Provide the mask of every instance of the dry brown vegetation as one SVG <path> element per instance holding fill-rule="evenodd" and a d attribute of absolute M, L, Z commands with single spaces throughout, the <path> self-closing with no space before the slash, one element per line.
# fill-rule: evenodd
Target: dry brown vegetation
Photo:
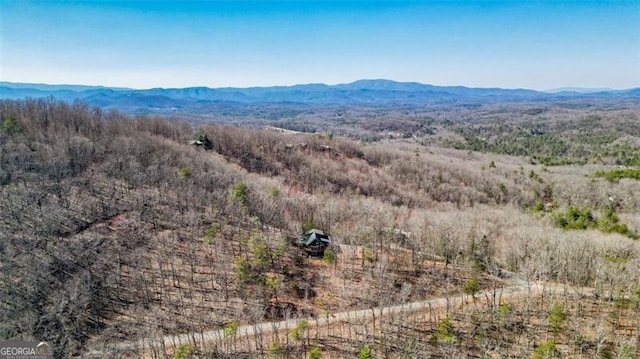
<path fill-rule="evenodd" d="M 543 295 L 531 296 L 524 294 L 496 300 L 480 297 L 475 300 L 451 301 L 449 306 L 433 306 L 417 313 L 411 311 L 388 314 L 374 318 L 362 315 L 328 323 L 321 320 L 310 320 L 308 326 L 297 336 L 300 324 L 279 328 L 279 334 L 263 333 L 261 338 L 267 357 L 286 358 L 312 357 L 314 351 L 324 358 L 343 358 L 366 357 L 364 348 L 369 347 L 371 357 L 394 358 L 537 358 L 637 358 L 638 308 L 636 298 L 633 302 L 623 299 L 611 301 L 598 299 L 588 292 L 571 292 L 564 294 L 553 294 L 547 291 Z M 260 350 L 253 345 L 257 340 L 252 337 L 250 341 L 238 339 L 233 355 L 243 357 L 259 356 Z M 222 345 L 216 348 L 205 345 L 203 352 L 225 352 L 226 346 Z"/>
<path fill-rule="evenodd" d="M 477 280 L 481 288 L 513 285 L 499 277 L 507 270 L 527 279 L 593 289 L 578 295 L 573 290 L 544 299 L 534 296 L 512 301 L 510 318 L 499 321 L 500 302 L 488 309 L 481 304 L 449 312 L 456 340 L 443 343 L 432 340 L 442 315 L 427 317 L 422 312 L 406 319 L 406 329 L 390 317 L 387 324 L 357 323 L 308 339 L 306 347 L 296 341 L 281 344 L 276 354 L 301 357 L 317 346 L 324 356 L 355 356 L 367 343 L 375 357 L 527 357 L 543 342 L 554 340 L 555 356 L 592 357 L 621 354 L 625 345 L 638 352 L 638 299 L 640 284 L 640 260 L 638 243 L 618 234 L 606 234 L 596 230 L 568 231 L 554 227 L 553 213 L 571 205 L 590 208 L 598 215 L 611 206 L 632 231 L 640 231 L 640 182 L 628 179 L 615 182 L 592 177 L 594 171 L 612 168 L 604 164 L 543 167 L 529 158 L 428 146 L 416 139 L 365 144 L 337 136 L 300 134 L 217 125 L 202 126 L 200 132 L 187 123 L 142 117 L 137 118 L 49 100 L 0 101 L 0 298 L 0 339 L 43 338 L 55 345 L 57 358 L 99 350 L 102 356 L 125 354 L 109 351 L 116 343 L 179 333 L 199 333 L 236 323 L 245 324 L 288 318 L 311 318 L 352 309 L 378 307 L 461 293 L 470 281 Z M 286 239 L 299 234 L 303 223 L 311 223 L 331 234 L 336 246 L 335 262 L 304 258 Z M 226 346 L 199 347 L 194 349 L 202 357 L 268 356 L 270 342 L 250 352 L 229 342 Z M 545 320 L 553 303 L 562 303 L 568 314 L 563 332 L 550 335 Z M 176 348 L 162 347 L 150 352 L 133 352 L 129 355 L 172 356 Z M 211 150 L 187 144 L 199 133 L 211 140 Z M 576 347 L 577 334 L 583 337 L 586 347 Z"/>

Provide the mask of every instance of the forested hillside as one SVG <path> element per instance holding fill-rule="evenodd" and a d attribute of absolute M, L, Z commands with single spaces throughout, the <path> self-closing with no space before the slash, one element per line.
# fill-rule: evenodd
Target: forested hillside
<path fill-rule="evenodd" d="M 60 358 L 96 351 L 102 356 L 173 356 L 179 343 L 145 349 L 117 347 L 117 343 L 175 334 L 229 328 L 230 338 L 216 346 L 182 348 L 203 357 L 261 356 L 269 353 L 293 357 L 309 356 L 312 348 L 334 357 L 359 355 L 366 344 L 377 357 L 419 357 L 429 353 L 441 357 L 474 357 L 483 352 L 500 353 L 499 344 L 509 348 L 507 357 L 527 357 L 547 341 L 557 356 L 594 357 L 606 352 L 620 356 L 625 347 L 637 354 L 640 322 L 640 259 L 637 238 L 640 227 L 640 183 L 632 176 L 605 176 L 617 165 L 637 166 L 637 113 L 626 109 L 620 122 L 633 126 L 599 125 L 599 116 L 576 120 L 577 127 L 595 125 L 592 138 L 577 130 L 571 138 L 545 134 L 555 128 L 573 124 L 533 125 L 517 121 L 513 138 L 496 123 L 456 124 L 433 121 L 434 130 L 404 140 L 361 142 L 330 134 L 309 134 L 211 124 L 196 126 L 188 122 L 152 117 L 134 117 L 86 106 L 45 99 L 0 102 L 0 339 L 48 339 Z M 353 309 L 364 309 L 508 286 L 507 272 L 523 280 L 554 282 L 580 289 L 580 299 L 593 315 L 579 319 L 583 326 L 565 324 L 547 329 L 547 315 L 556 303 L 563 303 L 562 316 L 584 313 L 570 301 L 573 289 L 549 301 L 530 298 L 505 309 L 499 302 L 484 314 L 471 308 L 446 313 L 450 324 L 411 322 L 408 328 L 376 332 L 375 328 L 353 336 L 337 335 L 275 338 L 247 346 L 233 342 L 234 326 L 288 318 L 312 318 Z M 331 254 L 322 259 L 306 258 L 290 241 L 313 226 L 332 235 Z M 612 151 L 595 162 L 599 140 Z M 480 339 L 480 328 L 469 324 L 472 315 L 479 319 L 487 344 Z M 574 145 L 574 138 L 595 144 L 592 148 Z M 586 330 L 600 321 L 604 325 L 597 333 Z M 526 319 L 526 327 L 517 327 L 516 315 Z M 512 342 L 509 331 L 527 338 Z"/>

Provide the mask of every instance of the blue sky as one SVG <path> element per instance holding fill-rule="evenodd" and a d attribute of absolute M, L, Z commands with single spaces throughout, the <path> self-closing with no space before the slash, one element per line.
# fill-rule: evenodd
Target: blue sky
<path fill-rule="evenodd" d="M 623 88 L 640 87 L 640 1 L 539 0 L 525 1 L 140 1 L 58 1 L 0 0 L 0 81 L 86 84 L 141 88 L 203 86 L 211 87 L 288 85 L 300 83 L 345 83 L 360 79 L 384 78 L 400 81 L 413 81 L 438 85 L 547 89 L 570 86 Z"/>

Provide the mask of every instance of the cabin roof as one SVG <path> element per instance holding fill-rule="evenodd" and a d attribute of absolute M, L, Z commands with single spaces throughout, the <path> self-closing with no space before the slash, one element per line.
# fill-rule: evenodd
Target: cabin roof
<path fill-rule="evenodd" d="M 311 229 L 304 233 L 301 239 L 300 240 L 301 244 L 308 246 L 312 245 L 314 242 L 318 241 L 324 244 L 328 244 L 330 241 L 329 236 L 325 235 L 323 231 L 316 229 Z"/>

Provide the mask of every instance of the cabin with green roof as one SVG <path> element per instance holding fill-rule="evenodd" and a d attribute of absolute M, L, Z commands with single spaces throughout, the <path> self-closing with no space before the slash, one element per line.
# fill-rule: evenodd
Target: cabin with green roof
<path fill-rule="evenodd" d="M 318 229 L 312 229 L 305 232 L 298 240 L 298 246 L 304 250 L 310 256 L 318 257 L 322 257 L 326 248 L 330 243 L 330 238 L 322 231 Z"/>

